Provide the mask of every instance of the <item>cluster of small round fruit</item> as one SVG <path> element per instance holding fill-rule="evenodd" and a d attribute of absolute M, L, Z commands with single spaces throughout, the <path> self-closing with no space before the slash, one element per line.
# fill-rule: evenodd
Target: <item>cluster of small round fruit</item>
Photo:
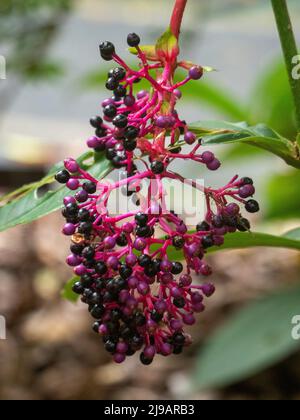
<path fill-rule="evenodd" d="M 167 63 L 160 60 L 151 65 L 139 44 L 141 39 L 135 34 L 128 35 L 128 46 L 135 48 L 140 61 L 140 70 L 133 70 L 116 54 L 114 45 L 109 42 L 100 44 L 101 55 L 106 61 L 113 60 L 121 67 L 113 68 L 109 73 L 106 87 L 113 92 L 113 96 L 103 102 L 103 117 L 98 116 L 91 119 L 91 124 L 96 130 L 95 135 L 87 140 L 88 146 L 97 152 L 104 153 L 111 162 L 113 168 L 122 168 L 120 180 L 110 184 L 96 179 L 71 159 L 65 160 L 65 169 L 56 174 L 56 180 L 67 186 L 72 193 L 64 198 L 63 216 L 67 219 L 62 233 L 72 237 L 71 254 L 67 259 L 67 264 L 73 268 L 78 279 L 72 290 L 81 296 L 82 301 L 88 305 L 91 316 L 95 319 L 94 330 L 102 336 L 106 350 L 112 354 L 115 361 L 119 364 L 139 350 L 142 364 L 150 364 L 156 354 L 167 355 L 179 353 L 192 342 L 191 336 L 184 332 L 184 325 L 194 325 L 195 314 L 205 311 L 204 300 L 214 294 L 214 286 L 207 282 L 193 284 L 193 273 L 206 277 L 212 273 L 211 267 L 203 260 L 208 248 L 223 245 L 225 234 L 237 231 L 246 231 L 250 229 L 250 222 L 241 215 L 241 204 L 252 214 L 259 210 L 258 202 L 250 198 L 255 192 L 252 179 L 234 177 L 226 186 L 219 189 L 205 188 L 190 180 L 191 185 L 202 193 L 207 207 L 205 220 L 198 224 L 195 231 L 189 232 L 184 220 L 165 205 L 164 179 L 186 181 L 181 175 L 171 171 L 169 166 L 176 158 L 201 163 L 211 170 L 218 170 L 220 163 L 213 153 L 206 151 L 200 153 L 201 143 L 176 112 L 176 103 L 181 97 L 180 87 L 191 80 L 201 79 L 204 69 L 192 65 L 185 80 L 173 83 L 173 71 Z M 136 194 L 136 210 L 117 215 L 111 215 L 107 207 L 113 192 L 125 188 L 126 195 Z M 142 181 L 149 179 L 155 186 L 142 203 L 139 199 Z M 143 79 L 147 80 L 151 86 L 150 91 L 142 90 L 135 95 L 133 87 Z M 171 254 L 174 249 L 181 250 L 184 263 L 172 260 Z M 190 153 L 182 153 L 183 144 L 195 145 Z M 158 73 L 156 79 L 151 75 L 154 70 Z"/>

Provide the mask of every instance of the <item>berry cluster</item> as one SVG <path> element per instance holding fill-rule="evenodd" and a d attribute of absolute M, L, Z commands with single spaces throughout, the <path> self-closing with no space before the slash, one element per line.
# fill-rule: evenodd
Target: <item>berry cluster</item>
<path fill-rule="evenodd" d="M 181 175 L 172 171 L 168 166 L 176 159 L 199 162 L 211 170 L 218 170 L 220 163 L 213 153 L 207 151 L 201 152 L 201 142 L 176 112 L 176 105 L 182 95 L 179 88 L 190 81 L 201 79 L 204 70 L 198 66 L 191 66 L 185 79 L 177 83 L 173 82 L 174 68 L 174 58 L 160 59 L 151 64 L 139 44 L 141 39 L 135 34 L 130 34 L 127 41 L 129 46 L 135 48 L 140 62 L 140 70 L 133 70 L 118 56 L 112 43 L 106 41 L 100 45 L 101 57 L 107 61 L 113 60 L 119 65 L 109 72 L 106 87 L 114 94 L 102 103 L 104 117 L 96 116 L 90 120 L 96 134 L 87 141 L 88 147 L 105 154 L 115 168 L 121 169 L 120 180 L 111 184 L 95 179 L 72 159 L 65 160 L 65 169 L 55 176 L 58 182 L 66 185 L 73 193 L 64 198 L 63 216 L 67 219 L 62 233 L 72 237 L 71 254 L 67 259 L 67 264 L 74 268 L 74 272 L 80 279 L 72 288 L 89 307 L 89 312 L 95 320 L 93 329 L 102 336 L 106 350 L 111 353 L 118 364 L 139 350 L 141 362 L 146 365 L 152 362 L 156 354 L 167 355 L 179 353 L 192 342 L 191 336 L 184 332 L 184 325 L 194 325 L 195 314 L 205 311 L 204 300 L 215 292 L 214 286 L 207 282 L 192 284 L 192 272 L 205 278 L 213 272 L 204 259 L 208 248 L 223 245 L 225 234 L 237 231 L 248 231 L 251 223 L 241 215 L 241 205 L 252 214 L 259 210 L 259 204 L 251 198 L 256 191 L 250 178 L 234 177 L 227 185 L 219 189 L 205 188 L 192 181 L 190 185 L 202 192 L 207 208 L 205 220 L 198 224 L 194 232 L 189 232 L 184 219 L 165 207 L 163 179 L 186 181 Z M 137 210 L 116 216 L 109 215 L 108 204 L 111 194 L 120 189 L 127 197 L 134 195 Z M 144 179 L 151 180 L 155 187 L 142 202 L 138 196 Z M 175 248 L 182 251 L 184 263 L 170 260 L 169 251 Z M 136 95 L 134 86 L 143 79 L 149 82 L 151 89 L 139 91 Z M 183 144 L 194 145 L 190 153 L 182 153 Z"/>

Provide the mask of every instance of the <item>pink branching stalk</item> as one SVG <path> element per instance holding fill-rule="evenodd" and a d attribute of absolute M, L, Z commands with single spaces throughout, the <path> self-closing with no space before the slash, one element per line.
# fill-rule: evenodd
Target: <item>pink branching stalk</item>
<path fill-rule="evenodd" d="M 196 322 L 194 314 L 205 311 L 204 299 L 214 293 L 214 286 L 205 280 L 193 285 L 193 277 L 198 276 L 204 279 L 212 274 L 212 269 L 205 261 L 205 254 L 210 247 L 223 245 L 225 234 L 237 231 L 248 231 L 251 223 L 241 215 L 241 205 L 245 206 L 248 212 L 253 213 L 259 210 L 258 202 L 250 198 L 255 192 L 252 179 L 235 177 L 226 185 L 219 189 L 206 188 L 170 170 L 170 165 L 174 160 L 193 161 L 205 166 L 212 171 L 219 169 L 220 163 L 213 153 L 201 150 L 201 142 L 177 113 L 176 106 L 182 95 L 180 88 L 192 80 L 199 80 L 203 75 L 203 67 L 178 63 L 177 59 L 179 52 L 177 41 L 186 0 L 177 0 L 171 22 L 168 45 L 159 44 L 154 54 L 140 47 L 140 38 L 135 34 L 128 35 L 128 45 L 134 49 L 139 60 L 139 70 L 134 70 L 116 53 L 114 45 L 107 41 L 100 45 L 100 54 L 106 61 L 114 60 L 118 66 L 110 71 L 106 85 L 107 89 L 113 91 L 113 96 L 103 101 L 103 118 L 98 116 L 91 119 L 91 124 L 96 130 L 95 135 L 87 140 L 88 147 L 105 154 L 115 168 L 120 170 L 120 180 L 111 184 L 95 179 L 72 159 L 65 160 L 65 169 L 57 174 L 56 179 L 75 193 L 65 198 L 63 214 L 67 221 L 62 232 L 72 237 L 71 254 L 67 259 L 67 264 L 74 268 L 74 273 L 80 278 L 73 289 L 89 307 L 90 314 L 96 319 L 93 329 L 102 336 L 106 350 L 110 352 L 118 364 L 139 350 L 142 364 L 150 364 L 156 354 L 167 355 L 179 353 L 192 342 L 191 336 L 184 332 L 184 325 L 192 325 Z M 166 207 L 163 179 L 187 182 L 202 193 L 206 206 L 206 218 L 196 226 L 195 232 L 189 232 L 184 220 Z M 115 216 L 109 214 L 108 205 L 112 194 L 119 189 L 127 196 L 135 198 L 136 210 Z M 140 203 L 139 194 L 144 179 L 152 181 L 147 198 Z M 180 82 L 174 82 L 174 73 L 179 65 L 187 69 L 187 76 Z M 183 262 L 169 260 L 170 251 L 175 248 L 182 251 Z M 150 89 L 139 91 L 135 96 L 133 87 L 143 79 L 147 81 Z M 183 144 L 194 145 L 190 153 L 181 153 Z"/>

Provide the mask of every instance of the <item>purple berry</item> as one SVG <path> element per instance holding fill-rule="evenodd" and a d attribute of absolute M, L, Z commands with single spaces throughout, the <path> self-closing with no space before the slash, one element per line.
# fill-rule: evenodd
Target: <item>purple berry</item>
<path fill-rule="evenodd" d="M 71 173 L 77 173 L 79 170 L 80 169 L 78 163 L 73 159 L 66 159 L 64 162 L 65 168 Z"/>
<path fill-rule="evenodd" d="M 227 205 L 225 209 L 225 213 L 229 216 L 235 216 L 239 214 L 240 210 L 240 208 L 238 204 L 234 203 L 231 203 Z"/>
<path fill-rule="evenodd" d="M 95 136 L 90 137 L 87 141 L 87 146 L 90 148 L 94 149 L 98 147 L 99 145 L 99 139 Z"/>
<path fill-rule="evenodd" d="M 116 243 L 116 239 L 113 237 L 107 237 L 106 239 L 105 237 L 104 243 L 104 247 L 107 249 L 111 249 L 115 247 Z"/>
<path fill-rule="evenodd" d="M 71 196 L 66 196 L 68 197 L 65 197 L 63 201 L 65 206 L 69 205 L 70 204 L 76 204 L 76 200 L 75 198 Z"/>
<path fill-rule="evenodd" d="M 248 184 L 246 185 L 245 185 L 240 188 L 238 193 L 241 198 L 247 198 L 254 195 L 255 191 L 254 185 Z"/>
<path fill-rule="evenodd" d="M 189 75 L 191 79 L 196 80 L 200 80 L 203 75 L 203 68 L 199 66 L 193 66 L 189 71 Z"/>
<path fill-rule="evenodd" d="M 131 267 L 135 266 L 137 262 L 137 257 L 133 254 L 129 254 L 126 258 L 126 264 Z"/>
<path fill-rule="evenodd" d="M 203 163 L 208 164 L 214 161 L 215 157 L 215 156 L 212 152 L 208 151 L 205 152 L 201 155 Z"/>
<path fill-rule="evenodd" d="M 127 344 L 124 342 L 119 342 L 117 345 L 116 350 L 118 353 L 123 354 L 127 352 L 128 350 L 128 344 Z"/>
<path fill-rule="evenodd" d="M 168 127 L 168 118 L 164 116 L 159 116 L 155 121 L 155 125 L 160 128 L 164 128 Z"/>
<path fill-rule="evenodd" d="M 147 245 L 147 241 L 143 238 L 137 238 L 134 243 L 134 248 L 139 251 L 143 251 L 146 247 Z"/>
<path fill-rule="evenodd" d="M 80 258 L 79 260 L 78 256 L 71 254 L 73 255 L 68 256 L 66 260 L 67 264 L 72 267 L 74 267 L 78 266 L 79 263 L 80 265 Z"/>
<path fill-rule="evenodd" d="M 170 322 L 170 326 L 172 330 L 177 331 L 182 329 L 183 328 L 183 324 L 181 320 L 177 319 L 172 319 Z"/>
<path fill-rule="evenodd" d="M 187 325 L 191 325 L 190 326 L 195 324 L 196 320 L 193 314 L 191 313 L 189 314 L 184 314 L 182 318 L 184 323 Z"/>
<path fill-rule="evenodd" d="M 78 266 L 74 269 L 74 273 L 78 276 L 80 276 L 80 277 L 87 273 L 87 269 L 84 265 L 80 265 Z"/>
<path fill-rule="evenodd" d="M 187 144 L 191 145 L 195 142 L 197 138 L 195 134 L 193 132 L 187 131 L 185 134 L 184 139 Z"/>
<path fill-rule="evenodd" d="M 142 281 L 138 283 L 137 288 L 138 292 L 142 295 L 146 295 L 148 294 L 150 290 L 149 286 L 146 282 Z"/>
<path fill-rule="evenodd" d="M 183 98 L 182 97 L 182 93 L 179 89 L 175 89 L 173 92 L 175 96 L 179 99 Z"/>
<path fill-rule="evenodd" d="M 119 364 L 123 363 L 125 361 L 126 357 L 126 355 L 122 353 L 115 353 L 113 357 L 114 361 Z"/>
<path fill-rule="evenodd" d="M 207 164 L 207 168 L 212 171 L 215 171 L 219 169 L 221 165 L 221 163 L 218 159 L 214 159 L 213 161 Z"/>
<path fill-rule="evenodd" d="M 155 346 L 149 345 L 150 346 L 146 346 L 144 350 L 144 355 L 149 359 L 153 359 L 156 353 L 156 349 Z"/>
<path fill-rule="evenodd" d="M 208 284 L 203 284 L 201 288 L 206 297 L 210 297 L 214 294 L 215 290 L 215 286 L 212 284 L 206 283 Z"/>
<path fill-rule="evenodd" d="M 68 223 L 64 226 L 63 230 L 63 234 L 67 236 L 72 236 L 76 231 L 76 226 L 74 224 Z"/>
<path fill-rule="evenodd" d="M 66 184 L 69 189 L 73 191 L 77 190 L 78 189 L 80 184 L 78 179 L 72 178 L 66 183 L 68 184 Z"/>
<path fill-rule="evenodd" d="M 135 103 L 135 98 L 136 97 L 132 96 L 127 95 L 124 99 L 124 104 L 128 107 L 132 107 Z"/>
<path fill-rule="evenodd" d="M 118 258 L 114 256 L 110 256 L 107 260 L 107 266 L 110 268 L 114 270 L 117 270 L 119 266 L 119 260 Z"/>
<path fill-rule="evenodd" d="M 83 203 L 87 201 L 89 197 L 88 193 L 84 190 L 80 190 L 82 191 L 77 192 L 75 196 L 76 200 L 80 203 Z"/>

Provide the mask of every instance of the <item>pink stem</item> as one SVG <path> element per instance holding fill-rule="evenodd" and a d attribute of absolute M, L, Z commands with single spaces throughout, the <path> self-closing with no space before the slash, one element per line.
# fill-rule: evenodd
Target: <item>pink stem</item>
<path fill-rule="evenodd" d="M 172 31 L 172 33 L 176 36 L 177 40 L 179 38 L 182 21 L 185 9 L 187 2 L 187 0 L 176 0 L 176 2 L 174 6 L 173 13 L 171 18 L 170 27 Z"/>

